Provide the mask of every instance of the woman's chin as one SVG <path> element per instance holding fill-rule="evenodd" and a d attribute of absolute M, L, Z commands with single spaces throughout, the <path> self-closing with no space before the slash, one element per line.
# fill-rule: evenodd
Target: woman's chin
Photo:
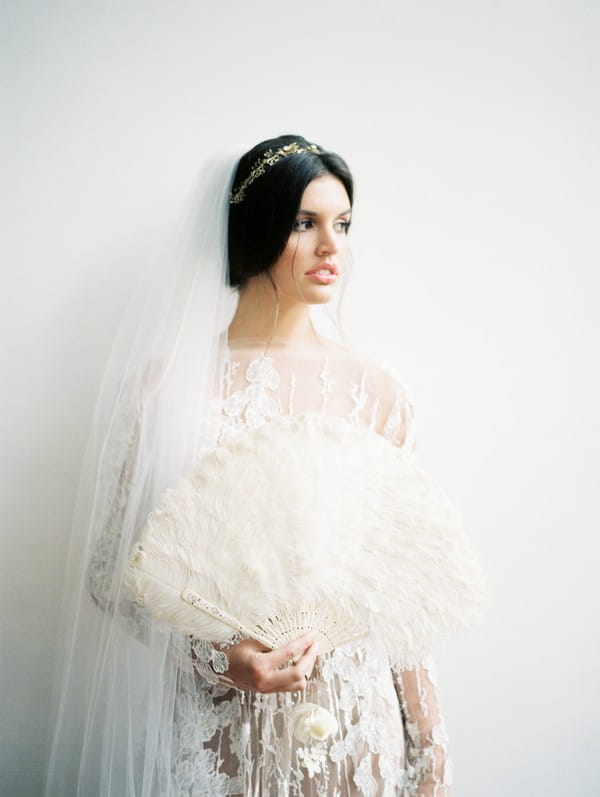
<path fill-rule="evenodd" d="M 308 304 L 315 305 L 326 304 L 333 300 L 337 292 L 337 286 L 311 286 L 308 288 L 303 290 L 303 297 Z"/>

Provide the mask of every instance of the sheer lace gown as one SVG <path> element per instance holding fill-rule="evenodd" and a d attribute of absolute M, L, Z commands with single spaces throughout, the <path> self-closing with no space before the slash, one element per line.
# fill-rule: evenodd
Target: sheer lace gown
<path fill-rule="evenodd" d="M 307 746 L 294 739 L 289 715 L 299 696 L 285 693 L 265 695 L 238 691 L 219 684 L 218 675 L 224 668 L 224 654 L 209 644 L 194 640 L 189 665 L 180 669 L 174 711 L 171 790 L 178 797 L 288 797 L 448 797 L 452 768 L 447 752 L 447 735 L 437 700 L 434 670 L 429 660 L 416 669 L 394 672 L 374 643 L 356 642 L 319 656 L 305 698 L 330 710 L 338 721 L 338 732 L 321 742 Z M 218 443 L 228 440 L 247 427 L 256 427 L 278 417 L 308 412 L 343 418 L 350 424 L 367 426 L 411 457 L 414 445 L 413 407 L 405 389 L 387 369 L 332 344 L 312 345 L 282 340 L 272 341 L 267 352 L 254 340 L 238 340 L 230 347 L 223 367 L 221 393 L 215 407 Z M 100 546 L 94 558 L 99 572 L 106 572 L 106 546 Z M 94 565 L 92 561 L 90 586 L 94 590 Z"/>

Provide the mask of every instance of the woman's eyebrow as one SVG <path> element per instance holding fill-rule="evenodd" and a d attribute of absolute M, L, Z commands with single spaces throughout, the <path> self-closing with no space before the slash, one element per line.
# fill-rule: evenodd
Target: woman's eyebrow
<path fill-rule="evenodd" d="M 319 214 L 314 211 L 303 209 L 299 209 L 296 215 L 303 215 L 315 217 Z M 350 214 L 353 209 L 350 208 L 337 215 L 342 216 Z"/>

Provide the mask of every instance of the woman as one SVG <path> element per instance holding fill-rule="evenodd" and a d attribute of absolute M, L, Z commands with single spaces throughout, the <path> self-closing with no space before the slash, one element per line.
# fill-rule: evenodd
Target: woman
<path fill-rule="evenodd" d="M 260 143 L 239 161 L 228 193 L 226 201 L 195 217 L 207 232 L 192 251 L 179 252 L 179 269 L 171 288 L 140 325 L 129 363 L 133 364 L 104 427 L 86 521 L 89 533 L 80 555 L 89 562 L 85 576 L 77 568 L 69 650 L 46 794 L 77 795 L 278 795 L 447 797 L 451 778 L 446 734 L 437 701 L 433 671 L 425 659 L 418 667 L 393 671 L 376 642 L 353 642 L 321 656 L 310 634 L 272 651 L 252 639 L 232 640 L 224 648 L 157 626 L 131 597 L 122 575 L 133 544 L 161 492 L 189 470 L 203 453 L 221 445 L 248 429 L 291 414 L 318 413 L 371 429 L 410 456 L 414 441 L 413 408 L 404 388 L 389 372 L 318 333 L 312 312 L 334 300 L 347 273 L 353 196 L 353 179 L 343 159 L 297 136 L 284 136 Z M 334 714 L 339 729 L 330 739 L 309 746 L 295 738 L 290 715 L 300 692 Z M 224 263 L 229 284 L 240 293 L 232 320 L 220 337 L 208 334 L 221 323 L 221 303 L 225 294 Z M 227 220 L 229 254 L 225 258 L 218 232 Z M 240 490 L 240 500 L 252 502 L 252 494 Z M 212 221 L 214 209 L 221 211 L 220 226 Z M 85 712 L 69 712 L 72 704 L 86 707 Z"/>

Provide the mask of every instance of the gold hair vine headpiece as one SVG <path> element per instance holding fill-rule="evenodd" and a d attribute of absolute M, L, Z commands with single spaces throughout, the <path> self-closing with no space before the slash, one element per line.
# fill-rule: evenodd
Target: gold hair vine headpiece
<path fill-rule="evenodd" d="M 230 204 L 236 204 L 240 203 L 244 200 L 246 190 L 257 178 L 265 173 L 268 167 L 271 167 L 281 159 L 290 155 L 308 152 L 321 154 L 321 150 L 315 145 L 302 146 L 295 141 L 274 151 L 271 149 L 267 150 L 261 159 L 256 162 L 248 176 L 230 196 Z"/>

